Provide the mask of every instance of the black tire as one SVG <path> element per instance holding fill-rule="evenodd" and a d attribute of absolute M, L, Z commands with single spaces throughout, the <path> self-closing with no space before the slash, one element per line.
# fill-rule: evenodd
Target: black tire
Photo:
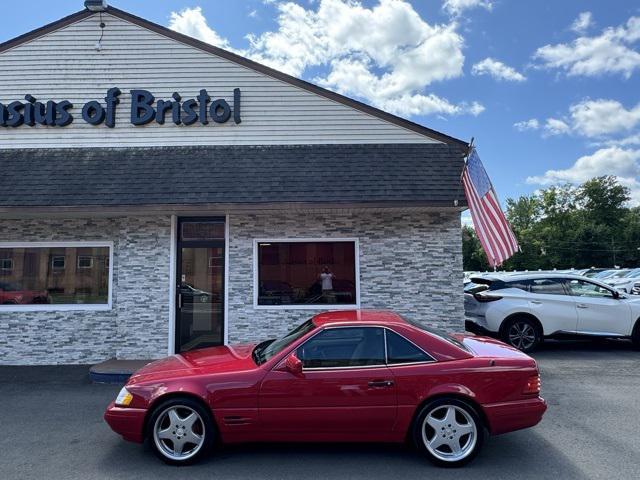
<path fill-rule="evenodd" d="M 637 319 L 631 338 L 634 349 L 639 350 L 640 350 L 640 318 L 638 321 Z"/>
<path fill-rule="evenodd" d="M 211 452 L 217 433 L 210 410 L 194 399 L 187 397 L 174 397 L 157 405 L 150 416 L 146 426 L 147 441 L 157 456 L 166 463 L 172 465 L 188 465 L 196 462 Z M 184 458 L 171 457 L 169 451 L 172 447 L 175 451 L 173 439 L 178 439 L 185 449 Z M 166 431 L 171 438 L 161 439 L 156 437 L 156 427 Z M 195 443 L 190 443 L 190 434 L 202 435 L 202 441 L 199 446 Z M 188 414 L 195 412 L 198 416 L 193 424 L 189 427 Z M 178 414 L 175 425 L 171 419 L 170 410 Z"/>
<path fill-rule="evenodd" d="M 440 398 L 427 403 L 421 408 L 412 425 L 412 435 L 414 443 L 418 450 L 437 466 L 449 468 L 461 467 L 474 459 L 482 448 L 487 433 L 486 428 L 479 414 L 471 404 L 455 398 Z M 448 415 L 451 408 L 454 409 L 455 422 L 443 423 L 449 419 Z M 456 457 L 453 447 L 448 446 L 457 441 L 460 452 Z M 458 434 L 457 429 L 470 427 L 470 433 Z M 439 439 L 442 438 L 442 444 L 438 446 Z M 436 426 L 431 425 L 435 422 Z"/>
<path fill-rule="evenodd" d="M 526 353 L 532 352 L 538 348 L 543 339 L 543 335 L 540 327 L 538 323 L 530 318 L 525 316 L 518 316 L 509 320 L 503 327 L 501 337 L 504 342 Z"/>

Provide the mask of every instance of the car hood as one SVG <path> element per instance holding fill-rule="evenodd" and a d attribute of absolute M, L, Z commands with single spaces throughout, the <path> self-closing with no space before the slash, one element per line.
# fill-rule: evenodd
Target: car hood
<path fill-rule="evenodd" d="M 167 357 L 147 364 L 131 376 L 128 384 L 132 384 L 155 379 L 168 378 L 189 375 L 236 372 L 249 370 L 257 368 L 251 354 L 256 344 L 244 344 L 229 346 L 219 346 L 189 351 Z"/>

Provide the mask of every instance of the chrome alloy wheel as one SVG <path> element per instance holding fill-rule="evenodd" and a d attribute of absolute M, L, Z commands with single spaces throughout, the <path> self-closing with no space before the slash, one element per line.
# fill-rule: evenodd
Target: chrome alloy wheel
<path fill-rule="evenodd" d="M 535 344 L 536 334 L 532 325 L 527 322 L 520 322 L 516 321 L 509 327 L 508 334 L 509 343 L 520 350 L 527 350 Z"/>
<path fill-rule="evenodd" d="M 422 439 L 427 450 L 439 460 L 447 462 L 457 462 L 469 456 L 474 450 L 478 437 L 478 430 L 475 422 L 469 413 L 459 406 L 445 404 L 436 407 L 427 414 L 422 425 Z"/>
<path fill-rule="evenodd" d="M 167 408 L 159 414 L 154 424 L 153 437 L 156 446 L 163 455 L 172 460 L 179 461 L 185 461 L 197 454 L 204 444 L 205 436 L 204 422 L 198 413 L 190 407 L 182 405 L 174 405 Z"/>

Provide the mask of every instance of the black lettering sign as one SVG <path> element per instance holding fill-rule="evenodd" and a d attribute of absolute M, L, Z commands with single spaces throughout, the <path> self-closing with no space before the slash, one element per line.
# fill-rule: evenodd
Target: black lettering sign
<path fill-rule="evenodd" d="M 218 124 L 227 123 L 232 117 L 235 124 L 241 124 L 241 96 L 239 87 L 233 90 L 233 102 L 232 106 L 223 98 L 213 100 L 206 89 L 201 89 L 196 97 L 184 101 L 178 92 L 172 93 L 172 100 L 156 99 L 150 91 L 140 89 L 130 90 L 131 102 L 130 121 L 132 125 L 143 126 L 154 121 L 163 126 L 167 116 L 171 111 L 171 120 L 176 125 L 192 125 L 199 121 L 203 125 L 208 125 L 210 120 Z M 57 101 L 52 100 L 40 101 L 31 94 L 26 94 L 24 98 L 25 102 L 15 101 L 6 104 L 0 103 L 0 127 L 10 127 L 15 128 L 25 125 L 31 127 L 37 126 L 64 127 L 72 123 L 74 118 L 70 111 L 74 105 L 67 100 Z M 86 123 L 96 126 L 104 124 L 107 128 L 114 128 L 116 124 L 116 114 L 122 92 L 118 87 L 108 89 L 103 105 L 99 100 L 89 100 L 81 108 L 82 118 Z"/>

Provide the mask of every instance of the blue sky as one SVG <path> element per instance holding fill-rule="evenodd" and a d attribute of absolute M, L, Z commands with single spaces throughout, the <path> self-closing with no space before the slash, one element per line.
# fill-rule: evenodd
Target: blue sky
<path fill-rule="evenodd" d="M 464 140 L 474 137 L 481 157 L 502 200 L 530 192 L 542 186 L 565 182 L 578 182 L 595 175 L 614 173 L 632 190 L 635 204 L 640 201 L 640 5 L 636 1 L 556 0 L 519 1 L 506 0 L 110 0 L 114 6 L 235 51 Z M 1 42 L 81 9 L 83 0 L 30 0 L 27 13 L 22 2 L 3 2 Z"/>

